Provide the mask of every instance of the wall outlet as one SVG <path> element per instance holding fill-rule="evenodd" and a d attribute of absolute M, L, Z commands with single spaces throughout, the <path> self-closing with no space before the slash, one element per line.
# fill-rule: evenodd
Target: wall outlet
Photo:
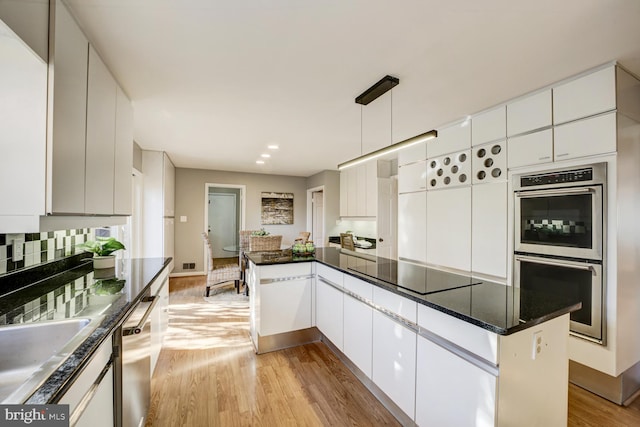
<path fill-rule="evenodd" d="M 183 263 L 183 270 L 186 270 L 195 269 L 195 263 Z"/>
<path fill-rule="evenodd" d="M 546 344 L 544 342 L 543 338 L 542 331 L 538 331 L 533 334 L 532 351 L 532 360 L 536 360 L 536 359 L 542 352 Z"/>
<path fill-rule="evenodd" d="M 25 234 L 7 234 L 7 241 L 12 243 L 12 261 L 15 262 L 20 261 L 24 259 L 24 252 Z"/>
<path fill-rule="evenodd" d="M 189 269 L 195 269 L 195 263 L 189 263 Z"/>
<path fill-rule="evenodd" d="M 188 269 L 189 267 L 189 263 L 183 263 L 182 268 L 184 270 Z"/>

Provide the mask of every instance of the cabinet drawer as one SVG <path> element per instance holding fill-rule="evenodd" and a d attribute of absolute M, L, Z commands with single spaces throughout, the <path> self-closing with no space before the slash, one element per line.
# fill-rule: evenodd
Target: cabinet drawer
<path fill-rule="evenodd" d="M 469 121 L 466 121 L 461 123 L 441 129 L 438 129 L 438 137 L 434 140 L 429 141 L 427 144 L 427 157 L 428 159 L 446 154 L 455 152 L 467 149 L 471 147 L 471 127 Z"/>
<path fill-rule="evenodd" d="M 427 166 L 426 160 L 417 163 L 401 166 L 398 169 L 398 192 L 402 193 L 420 191 L 426 190 Z"/>
<path fill-rule="evenodd" d="M 400 166 L 406 164 L 424 160 L 427 159 L 426 142 L 422 142 L 403 149 L 398 152 L 398 163 Z"/>
<path fill-rule="evenodd" d="M 559 124 L 611 110 L 616 107 L 615 79 L 615 65 L 582 77 L 559 86 L 553 89 L 553 110 L 554 124 Z"/>
<path fill-rule="evenodd" d="M 295 264 L 268 265 L 264 266 L 260 266 L 260 279 L 288 278 L 291 277 L 311 275 L 312 274 L 311 263 L 305 263 Z"/>
<path fill-rule="evenodd" d="M 461 320 L 422 305 L 418 305 L 418 325 L 423 328 L 473 353 L 494 364 L 498 364 L 498 335 Z"/>
<path fill-rule="evenodd" d="M 403 318 L 415 323 L 417 318 L 417 314 L 416 310 L 417 306 L 416 302 L 404 297 L 385 290 L 378 287 L 373 287 L 373 303 L 398 315 Z"/>
<path fill-rule="evenodd" d="M 598 154 L 608 153 L 616 151 L 616 112 L 607 114 L 583 120 L 573 122 L 560 126 L 554 127 L 554 161 L 562 160 Z"/>
<path fill-rule="evenodd" d="M 525 98 L 507 105 L 507 136 L 515 135 L 552 125 L 552 100 L 551 89 L 545 91 Z"/>
<path fill-rule="evenodd" d="M 472 118 L 472 122 L 471 131 L 472 135 L 471 140 L 473 146 L 496 140 L 506 138 L 506 114 L 505 107 L 503 106 L 498 108 L 482 113 Z"/>
<path fill-rule="evenodd" d="M 551 162 L 553 155 L 553 133 L 551 129 L 545 130 L 517 137 L 508 138 L 508 167 L 511 168 L 535 164 Z"/>
<path fill-rule="evenodd" d="M 340 272 L 323 264 L 316 263 L 316 275 L 325 279 L 340 287 L 343 287 L 343 273 Z"/>
<path fill-rule="evenodd" d="M 344 288 L 370 301 L 373 299 L 373 287 L 371 284 L 359 279 L 346 275 L 344 278 Z"/>

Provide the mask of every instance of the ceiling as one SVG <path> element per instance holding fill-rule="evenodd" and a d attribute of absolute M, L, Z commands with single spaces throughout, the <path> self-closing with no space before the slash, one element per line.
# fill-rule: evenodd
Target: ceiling
<path fill-rule="evenodd" d="M 640 76 L 640 2 L 636 0 L 540 0 L 536 1 L 490 0 L 408 0 L 400 2 L 373 0 L 66 0 L 81 26 L 133 102 L 135 114 L 135 140 L 143 149 L 167 151 L 177 167 L 308 176 L 374 149 L 381 143 L 360 138 L 373 132 L 367 123 L 389 120 L 390 140 L 398 142 L 607 62 L 616 61 Z M 384 99 L 362 107 L 354 102 L 354 98 L 386 74 L 400 78 L 400 84 Z M 270 143 L 280 145 L 264 165 L 255 164 Z"/>

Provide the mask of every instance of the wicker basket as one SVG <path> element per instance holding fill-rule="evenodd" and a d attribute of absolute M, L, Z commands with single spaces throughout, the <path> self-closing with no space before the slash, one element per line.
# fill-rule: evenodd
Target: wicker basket
<path fill-rule="evenodd" d="M 249 251 L 261 251 L 280 250 L 283 235 L 270 235 L 268 236 L 251 236 L 249 243 Z"/>

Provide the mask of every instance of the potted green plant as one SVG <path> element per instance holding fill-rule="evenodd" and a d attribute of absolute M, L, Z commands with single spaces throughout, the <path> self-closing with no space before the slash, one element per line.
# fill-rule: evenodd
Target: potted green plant
<path fill-rule="evenodd" d="M 117 250 L 126 249 L 124 245 L 113 237 L 97 237 L 95 241 L 90 241 L 77 245 L 76 248 L 94 253 L 93 259 L 94 269 L 109 268 L 115 267 L 115 255 L 112 254 Z"/>

